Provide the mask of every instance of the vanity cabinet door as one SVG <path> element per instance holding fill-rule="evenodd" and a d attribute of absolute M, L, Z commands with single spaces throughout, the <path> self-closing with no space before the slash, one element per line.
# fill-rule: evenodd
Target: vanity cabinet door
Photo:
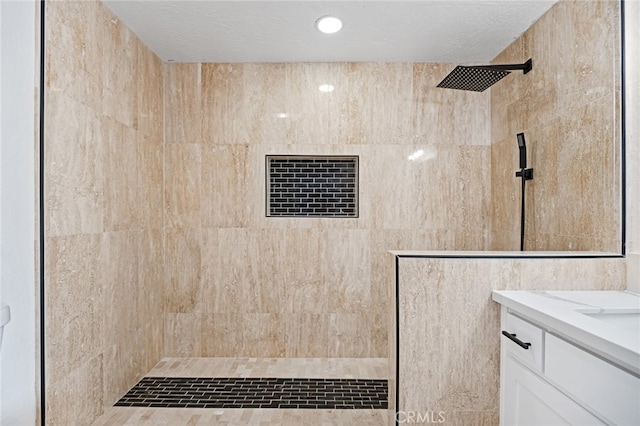
<path fill-rule="evenodd" d="M 537 375 L 510 356 L 507 356 L 504 363 L 503 390 L 503 406 L 501 412 L 501 425 L 505 426 L 520 425 L 535 425 L 542 426 L 565 425 L 604 425 L 599 420 Z"/>
<path fill-rule="evenodd" d="M 547 333 L 545 355 L 546 364 L 545 371 L 545 377 L 552 383 L 566 394 L 571 396 L 608 423 L 616 425 L 640 425 L 640 379 L 625 371 L 557 337 Z"/>

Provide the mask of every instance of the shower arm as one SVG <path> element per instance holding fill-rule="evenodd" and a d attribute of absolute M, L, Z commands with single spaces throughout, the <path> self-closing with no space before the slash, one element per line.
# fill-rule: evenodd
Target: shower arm
<path fill-rule="evenodd" d="M 532 59 L 528 59 L 524 64 L 511 64 L 497 65 L 475 66 L 471 66 L 474 68 L 486 69 L 500 71 L 513 71 L 522 70 L 524 75 L 528 73 L 528 72 L 532 70 Z"/>

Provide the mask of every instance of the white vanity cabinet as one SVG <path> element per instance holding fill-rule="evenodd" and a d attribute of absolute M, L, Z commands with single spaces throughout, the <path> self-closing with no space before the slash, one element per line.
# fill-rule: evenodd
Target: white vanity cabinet
<path fill-rule="evenodd" d="M 558 336 L 543 324 L 527 319 L 502 305 L 501 312 L 501 360 L 500 425 L 538 425 L 542 426 L 561 425 L 640 425 L 640 379 L 633 374 L 609 362 Z"/>
<path fill-rule="evenodd" d="M 544 377 L 544 350 L 545 330 L 508 312 L 506 308 L 502 308 L 502 331 L 512 335 L 512 339 L 502 334 L 501 339 L 501 408 L 500 417 L 502 425 L 602 425 L 602 422 L 573 400 L 549 383 Z"/>

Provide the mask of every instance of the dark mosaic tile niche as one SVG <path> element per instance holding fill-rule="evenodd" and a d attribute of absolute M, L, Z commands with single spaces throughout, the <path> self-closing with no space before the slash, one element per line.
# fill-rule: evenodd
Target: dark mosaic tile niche
<path fill-rule="evenodd" d="M 114 405 L 117 406 L 184 408 L 235 408 L 316 409 L 384 409 L 388 408 L 387 380 L 365 379 L 274 378 L 181 378 L 145 377 Z"/>
<path fill-rule="evenodd" d="M 267 156 L 267 216 L 278 217 L 358 217 L 358 157 L 341 157 L 321 156 L 299 157 L 275 156 Z"/>

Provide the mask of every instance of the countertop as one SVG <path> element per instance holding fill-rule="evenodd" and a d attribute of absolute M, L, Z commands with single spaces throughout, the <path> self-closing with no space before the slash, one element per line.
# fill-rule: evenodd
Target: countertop
<path fill-rule="evenodd" d="M 515 312 L 539 324 L 548 331 L 574 343 L 640 376 L 640 295 L 631 292 L 609 291 L 504 291 L 493 290 L 493 300 Z M 604 314 L 606 320 L 600 319 L 599 315 Z"/>

